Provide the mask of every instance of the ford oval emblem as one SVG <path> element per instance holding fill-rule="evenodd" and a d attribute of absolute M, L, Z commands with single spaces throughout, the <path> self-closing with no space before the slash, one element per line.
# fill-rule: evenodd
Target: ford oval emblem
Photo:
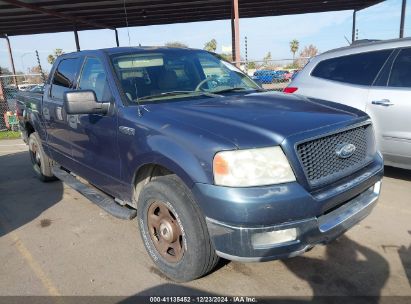
<path fill-rule="evenodd" d="M 356 146 L 353 144 L 348 143 L 344 143 L 337 146 L 336 153 L 339 158 L 345 159 L 351 157 L 354 153 L 356 149 Z"/>

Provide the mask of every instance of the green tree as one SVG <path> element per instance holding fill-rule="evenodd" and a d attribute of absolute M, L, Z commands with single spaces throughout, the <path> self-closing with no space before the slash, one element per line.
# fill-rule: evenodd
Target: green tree
<path fill-rule="evenodd" d="M 54 63 L 58 56 L 62 55 L 63 54 L 64 54 L 63 50 L 59 48 L 58 48 L 53 51 L 53 54 L 48 55 L 47 60 L 50 64 L 54 64 Z"/>
<path fill-rule="evenodd" d="M 232 62 L 233 60 L 232 54 L 230 53 L 223 53 L 219 54 L 220 57 L 229 62 Z"/>
<path fill-rule="evenodd" d="M 256 69 L 256 63 L 254 62 L 248 62 L 247 68 L 250 69 Z"/>
<path fill-rule="evenodd" d="M 167 47 L 183 48 L 188 48 L 188 45 L 185 44 L 181 42 L 175 41 L 171 41 L 173 42 L 168 42 L 164 45 Z"/>
<path fill-rule="evenodd" d="M 211 39 L 210 41 L 206 42 L 204 46 L 204 50 L 206 50 L 210 52 L 215 52 L 217 49 L 217 43 L 216 39 Z"/>
<path fill-rule="evenodd" d="M 293 61 L 295 57 L 295 53 L 298 51 L 299 47 L 299 41 L 295 39 L 293 39 L 290 43 L 290 50 L 293 54 Z"/>

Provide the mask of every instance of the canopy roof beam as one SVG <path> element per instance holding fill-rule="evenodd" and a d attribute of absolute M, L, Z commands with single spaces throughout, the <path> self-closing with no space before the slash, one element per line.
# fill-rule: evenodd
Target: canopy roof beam
<path fill-rule="evenodd" d="M 41 6 L 34 5 L 29 3 L 22 2 L 18 0 L 2 0 L 2 2 L 5 2 L 16 6 L 22 8 L 42 13 L 46 15 L 57 17 L 73 22 L 75 24 L 79 23 L 91 26 L 97 28 L 101 29 L 102 28 L 110 29 L 114 30 L 115 28 L 91 21 L 85 20 L 85 19 L 74 16 L 70 16 L 57 11 L 41 7 Z"/>

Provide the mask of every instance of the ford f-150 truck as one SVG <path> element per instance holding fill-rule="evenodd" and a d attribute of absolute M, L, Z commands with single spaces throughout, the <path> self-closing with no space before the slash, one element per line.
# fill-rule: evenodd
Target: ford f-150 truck
<path fill-rule="evenodd" d="M 213 54 L 202 50 L 152 47 L 132 47 L 77 52 L 60 56 L 53 65 L 42 95 L 26 93 L 18 96 L 20 124 L 24 139 L 28 144 L 34 170 L 43 181 L 59 178 L 108 212 L 120 218 L 129 219 L 136 217 L 141 236 L 148 253 L 161 271 L 176 281 L 188 281 L 199 277 L 211 271 L 220 257 L 240 261 L 264 261 L 295 256 L 308 250 L 317 244 L 325 244 L 339 236 L 370 213 L 378 198 L 383 171 L 383 160 L 375 145 L 372 123 L 366 113 L 344 105 L 308 98 L 265 92 L 237 68 Z"/>

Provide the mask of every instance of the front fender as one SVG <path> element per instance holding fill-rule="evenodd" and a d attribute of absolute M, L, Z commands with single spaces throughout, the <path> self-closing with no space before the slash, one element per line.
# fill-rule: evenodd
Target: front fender
<path fill-rule="evenodd" d="M 181 178 L 189 188 L 195 183 L 213 183 L 212 170 L 210 160 L 205 158 L 208 157 L 197 152 L 194 147 L 189 147 L 173 140 L 173 138 L 167 137 L 159 134 L 150 136 L 147 139 L 144 153 L 136 153 L 137 147 L 133 148 L 127 152 L 125 161 L 123 160 L 124 175 L 123 176 L 126 181 L 132 181 L 139 169 L 145 165 L 154 164 L 164 167 L 171 171 Z"/>

